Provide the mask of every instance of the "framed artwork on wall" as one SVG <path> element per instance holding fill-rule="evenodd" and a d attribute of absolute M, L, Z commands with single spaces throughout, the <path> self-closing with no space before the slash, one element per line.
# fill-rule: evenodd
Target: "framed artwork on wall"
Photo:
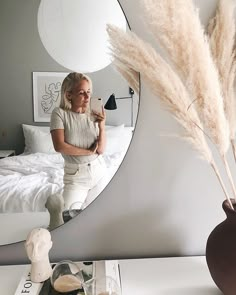
<path fill-rule="evenodd" d="M 34 118 L 34 122 L 50 122 L 50 118 L 52 111 L 55 107 L 59 106 L 61 98 L 61 86 L 64 79 L 69 73 L 61 72 L 33 72 L 33 96 Z"/>

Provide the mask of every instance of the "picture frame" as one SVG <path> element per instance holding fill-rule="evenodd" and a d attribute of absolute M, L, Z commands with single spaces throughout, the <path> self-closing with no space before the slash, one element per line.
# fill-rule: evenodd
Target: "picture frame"
<path fill-rule="evenodd" d="M 34 122 L 50 122 L 51 113 L 54 108 L 60 106 L 61 96 L 61 86 L 64 79 L 69 73 L 67 72 L 33 72 L 33 102 Z"/>

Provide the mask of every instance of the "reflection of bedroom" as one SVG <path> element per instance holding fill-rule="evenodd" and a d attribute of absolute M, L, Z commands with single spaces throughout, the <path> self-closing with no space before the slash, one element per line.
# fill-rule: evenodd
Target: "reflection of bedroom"
<path fill-rule="evenodd" d="M 48 197 L 53 194 L 62 192 L 63 184 L 63 173 L 64 161 L 60 153 L 56 153 L 53 146 L 49 129 L 47 126 L 35 126 L 23 124 L 23 128 L 25 141 L 25 152 L 19 155 L 5 158 L 0 160 L 0 213 L 25 212 L 41 212 L 46 211 L 45 204 Z M 117 170 L 124 157 L 132 136 L 133 128 L 124 126 L 124 124 L 117 126 L 106 126 L 106 132 L 107 142 L 106 149 L 103 155 L 107 169 L 106 177 L 102 178 L 99 184 L 90 191 L 83 208 L 85 208 L 104 188 Z"/>
<path fill-rule="evenodd" d="M 48 126 L 48 123 L 35 123 L 33 116 L 33 97 L 32 72 L 68 72 L 68 70 L 57 63 L 51 58 L 44 48 L 40 40 L 37 27 L 37 12 L 40 1 L 24 1 L 24 3 L 19 3 L 16 1 L 4 2 L 4 8 L 0 12 L 2 24 L 1 29 L 2 50 L 1 65 L 1 89 L 2 89 L 0 125 L 0 149 L 11 149 L 15 150 L 17 154 L 22 153 L 24 149 L 24 141 L 23 132 L 21 124 Z M 129 89 L 127 84 L 115 70 L 110 65 L 104 69 L 93 73 L 89 75 L 93 81 L 94 96 L 99 96 L 103 98 L 104 104 L 109 97 L 113 92 L 118 97 L 129 96 Z M 117 109 L 113 111 L 107 111 L 107 125 L 116 125 L 124 124 L 130 127 L 131 99 L 117 100 Z M 137 113 L 137 96 L 134 94 L 134 118 Z M 18 23 L 16 27 L 12 21 L 13 17 Z M 14 11 L 11 10 L 11 2 L 14 2 Z M 11 18 L 8 17 L 8 11 L 10 11 Z"/>
<path fill-rule="evenodd" d="M 37 25 L 37 12 L 40 1 L 28 1 L 21 2 L 11 0 L 4 3 L 0 13 L 2 23 L 1 32 L 2 55 L 1 60 L 1 90 L 2 94 L 0 105 L 1 112 L 0 119 L 0 151 L 7 150 L 14 150 L 16 156 L 6 157 L 0 160 L 0 213 L 16 213 L 29 212 L 48 213 L 44 205 L 49 195 L 63 191 L 63 167 L 64 163 L 61 154 L 55 152 L 53 146 L 49 129 L 49 122 L 40 122 L 34 119 L 33 82 L 33 72 L 69 72 L 69 70 L 61 66 L 51 58 L 45 49 L 39 37 Z M 138 111 L 138 96 L 135 92 L 132 99 L 116 99 L 117 110 L 106 110 L 106 126 L 107 144 L 104 156 L 107 167 L 107 175 L 98 186 L 91 191 L 83 207 L 84 208 L 101 192 L 116 172 L 124 157 L 131 139 Z M 93 96 L 102 98 L 104 105 L 113 92 L 117 98 L 130 96 L 128 84 L 112 66 L 108 66 L 102 70 L 88 74 L 93 82 Z M 13 1 L 15 9 L 11 10 Z M 132 117 L 134 123 L 131 127 Z M 4 214 L 0 214 L 2 219 Z"/>

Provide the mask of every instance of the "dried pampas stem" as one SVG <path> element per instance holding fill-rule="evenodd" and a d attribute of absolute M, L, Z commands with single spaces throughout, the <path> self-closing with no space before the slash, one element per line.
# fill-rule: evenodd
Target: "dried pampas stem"
<path fill-rule="evenodd" d="M 167 52 L 169 60 L 169 64 L 146 42 L 142 40 L 132 32 L 126 33 L 114 26 L 108 26 L 107 31 L 110 38 L 111 50 L 114 60 L 114 64 L 127 80 L 132 77 L 130 68 L 136 73 L 140 72 L 143 79 L 155 95 L 159 97 L 161 101 L 185 130 L 185 135 L 181 137 L 188 141 L 212 167 L 219 181 L 230 207 L 234 210 L 232 203 L 206 140 L 205 135 L 216 145 L 224 164 L 233 193 L 236 201 L 236 190 L 226 157 L 227 150 L 231 141 L 236 161 L 236 148 L 232 136 L 236 129 L 236 114 L 234 98 L 232 89 L 236 70 L 235 53 L 233 49 L 233 44 L 235 29 L 232 24 L 232 12 L 229 11 L 229 7 L 234 8 L 232 1 L 228 3 L 227 9 L 222 12 L 224 1 L 220 0 L 218 14 L 209 26 L 210 40 L 207 39 L 200 21 L 198 13 L 191 0 L 142 0 L 145 22 L 149 29 Z M 224 51 L 225 40 L 219 44 L 219 36 L 224 30 L 226 40 L 229 40 L 231 49 Z M 218 23 L 223 20 L 227 13 L 231 19 L 221 27 Z M 223 102 L 223 96 L 227 98 L 227 102 Z M 225 13 L 224 18 L 220 16 Z"/>
<path fill-rule="evenodd" d="M 225 167 L 229 180 L 232 190 L 233 191 L 235 200 L 236 200 L 236 191 L 234 183 L 230 169 L 227 161 L 225 155 L 223 158 L 223 162 L 225 166 Z"/>
<path fill-rule="evenodd" d="M 235 98 L 234 83 L 236 70 L 235 53 L 235 21 L 234 14 L 236 3 L 234 0 L 219 0 L 216 14 L 210 21 L 208 27 L 209 41 L 212 54 L 215 63 L 218 71 L 223 93 L 224 101 L 224 106 L 226 117 L 229 123 L 230 133 L 230 138 L 231 142 L 235 138 L 236 126 L 236 109 Z"/>
<path fill-rule="evenodd" d="M 234 12 L 236 3 L 232 0 L 219 0 L 216 14 L 210 21 L 208 27 L 209 40 L 213 57 L 219 73 L 220 79 L 222 86 L 222 90 L 224 98 L 224 105 L 226 117 L 228 119 L 230 131 L 230 141 L 235 161 L 236 163 L 236 149 L 235 144 L 236 122 L 236 110 L 235 97 L 234 84 L 236 71 L 235 50 L 235 25 Z"/>
<path fill-rule="evenodd" d="M 139 38 L 136 34 L 132 33 L 127 34 L 120 29 L 112 25 L 108 25 L 107 29 L 110 39 L 111 49 L 114 60 L 117 60 L 127 66 L 133 68 L 136 72 L 140 72 L 144 80 L 149 86 L 153 93 L 160 98 L 161 102 L 163 103 L 185 130 L 186 135 L 182 137 L 190 143 L 195 149 L 199 151 L 203 159 L 207 161 L 214 170 L 228 202 L 232 206 L 229 195 L 221 178 L 216 165 L 213 160 L 211 151 L 205 139 L 204 134 L 199 117 L 194 107 L 189 108 L 190 102 L 189 95 L 184 85 L 181 80 L 172 69 L 165 61 L 150 45 Z"/>
<path fill-rule="evenodd" d="M 109 25 L 107 29 L 110 39 L 112 53 L 114 60 L 118 59 L 120 63 L 122 62 L 129 67 L 133 67 L 136 72 L 141 72 L 143 78 L 147 83 L 154 94 L 158 96 L 163 103 L 182 126 L 186 133 L 185 139 L 197 150 L 198 150 L 207 162 L 211 162 L 212 157 L 211 152 L 206 142 L 204 135 L 200 129 L 201 123 L 197 114 L 194 108 L 187 109 L 190 103 L 189 96 L 181 80 L 165 61 L 150 45 L 139 38 L 136 34 L 132 33 L 127 34 L 117 27 Z"/>
<path fill-rule="evenodd" d="M 231 145 L 234 157 L 235 161 L 236 164 L 236 146 L 235 139 L 233 140 L 231 140 Z"/>
<path fill-rule="evenodd" d="M 227 200 L 232 210 L 234 210 L 234 208 L 232 204 L 231 199 L 230 200 L 229 195 L 226 189 L 220 174 L 218 169 L 214 161 L 213 161 L 210 163 L 219 181 L 224 193 Z"/>
<path fill-rule="evenodd" d="M 128 83 L 131 88 L 138 94 L 139 94 L 139 73 L 133 70 L 132 68 L 128 67 L 121 62 L 120 62 L 116 60 L 115 59 L 114 64 L 117 70 L 123 77 Z"/>
<path fill-rule="evenodd" d="M 235 163 L 236 161 L 236 147 L 234 139 L 231 139 L 231 144 L 233 152 Z"/>
<path fill-rule="evenodd" d="M 219 78 L 221 83 L 222 91 L 224 99 L 224 108 L 226 117 L 229 123 L 229 134 L 231 146 L 233 151 L 234 157 L 236 160 L 235 147 L 235 143 L 234 141 L 236 129 L 236 109 L 235 98 L 234 83 L 236 70 L 235 53 L 235 24 L 234 13 L 236 2 L 232 0 L 219 0 L 216 14 L 210 21 L 208 27 L 209 41 L 212 54 L 215 63 L 219 74 Z M 222 155 L 223 162 L 236 200 L 236 193 L 234 184 L 227 160 L 225 155 Z"/>
<path fill-rule="evenodd" d="M 227 152 L 229 145 L 229 130 L 228 123 L 225 117 L 224 111 L 223 100 L 221 93 L 221 88 L 218 77 L 218 73 L 212 59 L 210 49 L 201 24 L 197 10 L 194 6 L 192 1 L 180 0 L 142 0 L 142 6 L 144 13 L 144 19 L 149 29 L 167 52 L 172 63 L 187 87 L 195 103 L 198 108 L 199 114 L 208 133 L 218 148 L 221 155 L 223 155 Z"/>

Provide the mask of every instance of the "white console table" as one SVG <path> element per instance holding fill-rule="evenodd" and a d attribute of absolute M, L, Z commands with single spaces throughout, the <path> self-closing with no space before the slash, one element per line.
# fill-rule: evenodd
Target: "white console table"
<path fill-rule="evenodd" d="M 146 259 L 124 260 L 120 260 L 120 267 L 122 290 L 123 291 L 122 295 L 133 295 L 131 294 L 140 295 L 222 295 L 222 294 L 215 285 L 210 275 L 206 262 L 205 257 L 176 257 L 172 258 L 162 258 Z"/>
<path fill-rule="evenodd" d="M 205 257 L 177 257 L 174 258 L 135 259 L 123 260 L 119 260 L 120 268 L 120 272 L 122 288 L 122 295 L 205 295 L 223 295 L 217 288 L 211 278 L 205 261 Z M 0 266 L 0 278 L 1 294 L 8 295 L 13 295 L 16 289 L 23 272 L 27 266 L 23 265 L 15 265 L 11 266 Z"/>

